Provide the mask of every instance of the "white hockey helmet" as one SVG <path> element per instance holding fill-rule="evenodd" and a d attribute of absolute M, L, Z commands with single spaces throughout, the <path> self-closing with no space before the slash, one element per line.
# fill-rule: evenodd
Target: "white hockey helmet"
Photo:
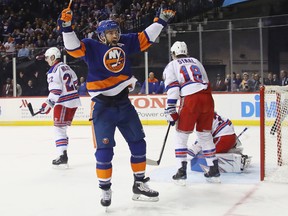
<path fill-rule="evenodd" d="M 60 50 L 56 47 L 52 47 L 47 50 L 46 51 L 44 55 L 45 56 L 45 60 L 51 67 L 54 64 L 57 59 L 61 59 L 61 54 Z"/>
<path fill-rule="evenodd" d="M 184 55 L 187 56 L 188 54 L 187 46 L 185 42 L 180 41 L 176 41 L 172 46 L 170 50 L 171 51 L 171 55 L 176 57 L 176 56 L 180 55 Z"/>

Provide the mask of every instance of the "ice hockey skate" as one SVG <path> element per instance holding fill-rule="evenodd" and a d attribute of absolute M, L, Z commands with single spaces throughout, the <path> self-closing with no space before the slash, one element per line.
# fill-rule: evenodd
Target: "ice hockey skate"
<path fill-rule="evenodd" d="M 171 179 L 175 180 L 175 183 L 179 185 L 184 186 L 186 185 L 187 173 L 187 162 L 185 161 L 182 162 L 182 167 L 178 169 L 177 173 L 171 177 L 173 178 Z"/>
<path fill-rule="evenodd" d="M 221 183 L 220 174 L 218 164 L 218 160 L 214 160 L 213 163 L 214 165 L 209 167 L 209 171 L 204 173 L 204 177 L 205 176 L 207 181 L 211 183 Z"/>
<path fill-rule="evenodd" d="M 68 161 L 67 151 L 65 150 L 64 150 L 62 155 L 61 155 L 57 158 L 52 161 L 52 164 L 54 168 L 62 168 L 66 169 L 69 168 Z"/>
<path fill-rule="evenodd" d="M 132 190 L 134 194 L 132 198 L 132 200 L 137 201 L 157 202 L 159 199 L 159 194 L 158 192 L 151 189 L 149 187 L 146 183 L 147 182 L 151 179 L 150 178 L 146 178 L 141 181 L 134 181 L 134 184 Z"/>
<path fill-rule="evenodd" d="M 112 192 L 110 188 L 105 190 L 103 188 L 102 191 L 101 201 L 100 202 L 103 207 L 107 207 L 111 205 L 111 202 Z"/>

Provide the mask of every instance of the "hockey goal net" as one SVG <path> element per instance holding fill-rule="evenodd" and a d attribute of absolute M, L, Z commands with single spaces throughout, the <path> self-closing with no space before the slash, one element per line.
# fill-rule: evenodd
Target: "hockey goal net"
<path fill-rule="evenodd" d="M 261 180 L 269 181 L 274 182 L 284 182 L 288 183 L 288 115 L 288 86 L 265 86 L 260 89 L 260 141 L 261 145 L 260 164 L 260 176 Z"/>

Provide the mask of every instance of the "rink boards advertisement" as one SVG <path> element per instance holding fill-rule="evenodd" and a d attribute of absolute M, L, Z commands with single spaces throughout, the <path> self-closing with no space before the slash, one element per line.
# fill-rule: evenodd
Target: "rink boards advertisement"
<path fill-rule="evenodd" d="M 255 93 L 247 94 L 231 94 L 226 93 L 222 94 L 212 94 L 215 102 L 215 109 L 219 114 L 229 118 L 236 125 L 259 125 L 260 111 L 260 95 Z M 43 114 L 39 114 L 32 117 L 32 116 L 28 109 L 27 104 L 31 103 L 35 112 L 37 112 L 46 98 L 44 97 L 20 97 L 16 98 L 0 98 L 0 125 L 52 125 L 53 112 L 51 112 L 47 115 Z M 166 95 L 137 95 L 129 97 L 136 110 L 142 123 L 147 124 L 156 125 L 167 124 L 164 114 L 164 109 L 166 105 Z M 73 123 L 75 125 L 88 125 L 92 123 L 89 120 L 90 116 L 91 98 L 87 96 L 81 98 L 82 106 L 77 109 Z"/>

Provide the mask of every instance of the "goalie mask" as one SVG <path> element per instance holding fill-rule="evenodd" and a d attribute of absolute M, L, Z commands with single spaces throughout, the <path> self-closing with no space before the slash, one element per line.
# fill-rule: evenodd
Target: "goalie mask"
<path fill-rule="evenodd" d="M 178 56 L 181 55 L 187 56 L 188 54 L 187 46 L 185 42 L 180 41 L 176 41 L 172 46 L 170 50 L 171 54 L 173 58 Z"/>
<path fill-rule="evenodd" d="M 117 45 L 118 41 L 119 41 L 121 32 L 118 23 L 112 20 L 105 20 L 100 22 L 96 30 L 96 33 L 98 37 L 101 42 L 107 45 Z"/>
<path fill-rule="evenodd" d="M 57 60 L 61 59 L 61 53 L 59 49 L 55 47 L 52 47 L 50 48 L 45 52 L 44 57 L 45 55 L 45 60 L 49 65 L 50 66 L 54 65 Z"/>

